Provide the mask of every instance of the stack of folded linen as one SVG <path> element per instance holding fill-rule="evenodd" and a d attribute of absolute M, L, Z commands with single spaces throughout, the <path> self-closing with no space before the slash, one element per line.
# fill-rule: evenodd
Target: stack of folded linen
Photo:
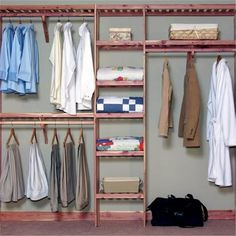
<path fill-rule="evenodd" d="M 124 113 L 139 112 L 143 112 L 143 97 L 128 97 L 108 96 L 99 96 L 97 100 L 97 112 L 106 113 Z"/>
<path fill-rule="evenodd" d="M 102 67 L 98 69 L 97 74 L 97 80 L 115 80 L 119 81 L 130 80 L 143 80 L 144 73 L 143 72 L 143 68 L 139 67 L 123 66 L 114 66 L 110 67 Z"/>
<path fill-rule="evenodd" d="M 129 136 L 119 136 L 121 137 L 117 137 L 103 138 L 97 139 L 96 144 L 96 150 L 101 151 L 143 151 L 143 137 Z"/>

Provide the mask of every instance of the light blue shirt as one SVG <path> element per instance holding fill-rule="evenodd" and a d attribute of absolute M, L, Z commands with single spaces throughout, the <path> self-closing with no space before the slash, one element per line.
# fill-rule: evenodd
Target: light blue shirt
<path fill-rule="evenodd" d="M 27 25 L 26 24 L 23 30 L 24 39 L 24 43 L 22 55 L 20 68 L 18 76 L 18 79 L 22 80 L 26 82 L 26 93 L 36 93 L 37 91 L 37 84 L 39 81 L 38 57 L 38 48 L 37 43 L 35 37 L 34 26 L 31 24 Z"/>
<path fill-rule="evenodd" d="M 25 82 L 22 80 L 18 79 L 19 70 L 20 68 L 22 55 L 24 39 L 23 32 L 21 31 L 23 31 L 25 27 L 24 25 L 20 25 L 16 27 L 13 41 L 12 50 L 11 56 L 9 73 L 8 84 L 8 88 L 14 91 L 23 95 L 25 94 Z"/>
<path fill-rule="evenodd" d="M 10 65 L 10 61 L 12 48 L 12 44 L 14 35 L 14 28 L 12 24 L 11 23 L 7 23 L 3 31 L 2 43 L 1 47 L 0 60 L 0 84 L 0 91 L 6 92 L 10 92 L 12 91 L 8 89 L 8 83 L 7 85 L 9 71 Z"/>

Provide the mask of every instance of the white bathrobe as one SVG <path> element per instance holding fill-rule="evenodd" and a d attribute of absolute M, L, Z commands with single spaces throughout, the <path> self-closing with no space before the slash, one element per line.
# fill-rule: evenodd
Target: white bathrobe
<path fill-rule="evenodd" d="M 207 139 L 209 142 L 209 155 L 208 176 L 208 180 L 220 186 L 232 186 L 232 179 L 230 157 L 229 147 L 236 145 L 236 121 L 234 104 L 233 95 L 233 91 L 232 82 L 228 66 L 227 65 L 225 59 L 221 59 L 217 65 L 216 61 L 213 65 L 208 103 L 207 126 Z"/>
<path fill-rule="evenodd" d="M 63 52 L 62 61 L 62 68 L 61 89 L 61 104 L 58 108 L 69 114 L 74 115 L 76 114 L 76 103 L 75 82 L 75 70 L 76 66 L 75 55 L 75 51 L 72 40 L 71 31 L 72 23 L 68 22 L 63 26 L 64 34 Z"/>
<path fill-rule="evenodd" d="M 55 26 L 54 31 L 54 38 L 52 47 L 49 59 L 52 65 L 51 84 L 50 97 L 50 101 L 51 103 L 56 105 L 60 105 L 61 97 L 61 80 L 62 60 L 62 37 L 61 35 L 62 25 L 59 21 Z"/>
<path fill-rule="evenodd" d="M 76 101 L 78 106 L 78 110 L 91 110 L 92 108 L 92 103 L 91 101 L 93 93 L 95 89 L 95 81 L 93 63 L 91 48 L 91 42 L 89 29 L 87 27 L 87 23 L 84 23 L 80 26 L 79 31 L 80 39 L 77 51 L 77 60 L 76 65 L 77 69 L 76 82 Z"/>

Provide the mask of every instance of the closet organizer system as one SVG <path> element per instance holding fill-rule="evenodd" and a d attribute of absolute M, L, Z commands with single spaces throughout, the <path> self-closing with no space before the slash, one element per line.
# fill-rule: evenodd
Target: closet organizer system
<path fill-rule="evenodd" d="M 193 5 L 188 4 L 142 5 L 93 5 L 50 5 L 46 6 L 26 5 L 19 5 L 15 6 L 5 5 L 0 5 L 0 28 L 2 33 L 2 28 L 3 18 L 16 17 L 41 17 L 46 42 L 49 42 L 47 22 L 52 17 L 93 17 L 94 21 L 94 67 L 96 72 L 99 66 L 99 52 L 102 50 L 119 50 L 127 53 L 132 50 L 141 52 L 144 71 L 144 81 L 96 81 L 96 88 L 94 97 L 94 101 L 99 96 L 99 89 L 102 88 L 108 89 L 109 87 L 124 88 L 142 88 L 144 109 L 142 113 L 96 113 L 96 104 L 94 103 L 94 112 L 88 113 L 79 113 L 75 116 L 59 113 L 26 113 L 22 114 L 10 113 L 1 113 L 0 119 L 1 129 L 3 129 L 3 125 L 22 124 L 50 124 L 58 123 L 56 124 L 72 122 L 76 124 L 84 123 L 94 125 L 94 144 L 96 147 L 96 141 L 99 136 L 99 132 L 100 128 L 99 124 L 101 119 L 112 119 L 112 121 L 123 119 L 137 119 L 142 121 L 143 127 L 144 147 L 143 151 L 132 151 L 128 152 L 116 151 L 97 151 L 94 146 L 94 206 L 95 224 L 97 227 L 100 223 L 100 201 L 103 199 L 116 199 L 139 200 L 143 201 L 143 209 L 140 213 L 139 218 L 143 219 L 143 224 L 146 225 L 147 187 L 147 167 L 146 145 L 147 141 L 146 128 L 146 93 L 146 59 L 148 53 L 171 52 L 185 52 L 189 55 L 198 52 L 236 52 L 235 45 L 236 29 L 236 13 L 234 4 L 211 4 Z M 152 16 L 215 16 L 231 16 L 234 20 L 234 40 L 147 40 L 147 18 Z M 104 156 L 112 160 L 115 157 L 128 157 L 134 161 L 137 158 L 143 158 L 143 187 L 141 192 L 137 193 L 130 193 L 110 194 L 100 192 L 100 161 Z M 139 26 L 143 33 L 143 38 L 139 40 L 121 41 L 116 41 L 100 40 L 99 35 L 99 31 L 102 26 L 100 23 L 100 17 L 141 17 L 143 23 Z M 2 152 L 2 139 L 0 145 Z M 2 96 L 0 103 L 2 106 Z M 3 107 L 0 106 L 1 112 Z"/>

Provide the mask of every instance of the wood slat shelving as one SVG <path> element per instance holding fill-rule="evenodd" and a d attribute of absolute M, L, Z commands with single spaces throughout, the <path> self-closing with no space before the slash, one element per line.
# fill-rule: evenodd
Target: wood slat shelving
<path fill-rule="evenodd" d="M 96 156 L 101 157 L 134 157 L 143 156 L 144 154 L 144 152 L 142 151 L 96 151 Z"/>
<path fill-rule="evenodd" d="M 97 195 L 96 193 L 96 198 L 99 199 L 143 199 L 144 197 L 143 193 L 98 193 Z"/>

